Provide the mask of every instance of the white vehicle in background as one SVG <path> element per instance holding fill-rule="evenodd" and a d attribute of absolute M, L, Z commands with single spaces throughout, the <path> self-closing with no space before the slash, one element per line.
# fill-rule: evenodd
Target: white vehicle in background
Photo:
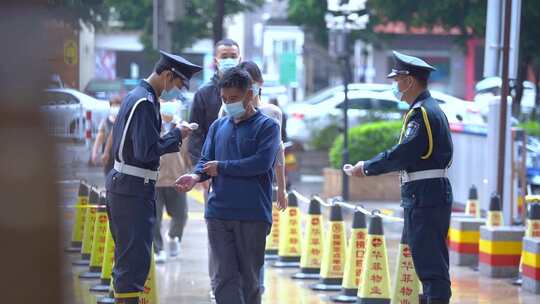
<path fill-rule="evenodd" d="M 46 122 L 49 134 L 56 137 L 80 140 L 84 140 L 87 121 L 86 116 L 89 110 L 91 113 L 91 127 L 94 138 L 98 130 L 99 124 L 102 120 L 108 116 L 109 110 L 109 101 L 99 100 L 73 89 L 67 88 L 55 88 L 53 89 L 48 89 L 44 91 L 45 102 L 41 105 L 41 110 L 45 115 Z"/>
<path fill-rule="evenodd" d="M 501 95 L 501 86 L 502 82 L 500 77 L 488 77 L 478 82 L 475 87 L 475 95 L 474 100 L 478 107 L 480 108 L 482 115 L 487 116 L 489 109 L 489 102 L 493 97 Z M 533 82 L 527 81 L 523 81 L 523 95 L 521 101 L 521 109 L 524 114 L 530 114 L 535 106 L 536 94 L 536 88 Z"/>
<path fill-rule="evenodd" d="M 429 90 L 432 97 L 438 101 L 440 107 L 447 117 L 449 123 L 457 123 L 481 125 L 486 123 L 480 112 L 478 106 L 473 103 L 436 90 Z M 394 98 L 392 92 L 388 91 L 384 93 L 390 98 Z"/>
<path fill-rule="evenodd" d="M 290 139 L 304 144 L 309 142 L 316 132 L 332 124 L 342 124 L 343 111 L 342 107 L 344 99 L 343 86 L 337 86 L 323 90 L 305 101 L 306 102 L 290 104 L 284 109 L 288 116 L 287 127 L 287 134 Z M 402 119 L 402 114 L 410 108 L 406 102 L 398 102 L 392 93 L 388 84 L 350 84 L 349 89 L 349 125 L 352 126 L 374 118 L 383 120 Z M 430 90 L 432 97 L 436 99 L 448 118 L 450 123 L 462 123 L 483 125 L 485 122 L 478 108 L 475 104 L 435 90 Z"/>
<path fill-rule="evenodd" d="M 287 125 L 287 134 L 289 139 L 304 144 L 309 142 L 315 133 L 333 124 L 338 124 L 340 127 L 343 117 L 343 111 L 344 99 L 343 86 L 339 86 L 324 90 L 317 94 L 307 99 L 305 102 L 289 104 L 284 110 L 288 116 Z M 349 85 L 349 109 L 348 113 L 349 121 L 349 125 L 352 126 L 375 118 L 383 120 L 389 120 L 400 119 L 403 113 L 408 109 L 408 105 L 403 102 L 398 102 L 395 98 L 386 96 L 382 93 L 390 87 L 387 85 L 357 84 Z"/>

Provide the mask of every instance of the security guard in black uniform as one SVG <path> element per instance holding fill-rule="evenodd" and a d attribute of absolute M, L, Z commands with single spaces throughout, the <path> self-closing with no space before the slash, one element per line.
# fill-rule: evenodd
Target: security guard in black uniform
<path fill-rule="evenodd" d="M 404 227 L 412 253 L 415 269 L 423 285 L 423 293 L 428 303 L 449 303 L 451 292 L 449 272 L 449 258 L 446 240 L 449 227 L 453 197 L 451 185 L 447 177 L 447 170 L 451 163 L 453 151 L 453 146 L 447 118 L 427 89 L 427 81 L 430 74 L 435 68 L 418 58 L 394 52 L 395 65 L 388 77 L 394 80 L 392 89 L 397 99 L 406 101 L 411 107 L 404 120 L 399 143 L 389 150 L 381 153 L 370 160 L 358 162 L 349 173 L 356 176 L 371 176 L 396 171 L 401 171 L 401 202 L 405 212 L 405 223 Z"/>
<path fill-rule="evenodd" d="M 108 211 L 111 232 L 115 242 L 115 260 L 113 272 L 115 303 L 137 304 L 149 272 L 152 250 L 152 233 L 155 220 L 155 184 L 158 173 L 160 156 L 167 153 L 178 152 L 183 139 L 189 135 L 191 131 L 187 126 L 179 126 L 160 138 L 161 124 L 159 97 L 165 98 L 177 96 L 181 87 L 187 87 L 191 76 L 202 69 L 179 56 L 161 52 L 161 59 L 157 62 L 154 72 L 124 98 L 113 129 L 113 151 L 115 156 L 114 169 L 109 172 L 106 182 Z"/>

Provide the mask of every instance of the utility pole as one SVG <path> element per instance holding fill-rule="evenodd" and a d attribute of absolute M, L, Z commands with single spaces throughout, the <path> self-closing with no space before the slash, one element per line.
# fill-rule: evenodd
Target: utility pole
<path fill-rule="evenodd" d="M 499 140 L 498 153 L 499 151 L 498 167 L 497 192 L 501 198 L 504 198 L 504 178 L 505 152 L 507 117 L 507 98 L 509 94 L 509 71 L 510 33 L 512 10 L 512 0 L 505 0 L 503 41 L 502 50 L 502 87 L 500 109 L 500 115 Z"/>
<path fill-rule="evenodd" d="M 348 91 L 348 86 L 350 82 L 350 56 L 348 44 L 349 34 L 351 30 L 361 30 L 366 28 L 366 25 L 369 20 L 369 16 L 365 8 L 365 0 L 351 0 L 347 1 L 341 0 L 328 0 L 327 7 L 328 12 L 325 16 L 325 20 L 328 28 L 338 35 L 339 39 L 336 47 L 338 56 L 342 59 L 343 65 L 342 71 L 343 73 L 344 99 L 343 106 L 343 139 L 342 162 L 342 167 L 349 162 L 349 145 L 348 132 L 349 128 L 348 115 L 349 104 Z M 349 199 L 349 176 L 342 170 L 342 199 L 346 201 Z"/>

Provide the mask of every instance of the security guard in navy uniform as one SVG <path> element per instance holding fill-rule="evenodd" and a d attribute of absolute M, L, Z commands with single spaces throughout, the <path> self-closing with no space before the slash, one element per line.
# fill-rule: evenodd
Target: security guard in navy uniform
<path fill-rule="evenodd" d="M 122 104 L 113 129 L 113 149 L 115 157 L 114 169 L 109 172 L 106 182 L 108 211 L 111 232 L 115 242 L 115 260 L 113 272 L 115 303 L 137 304 L 149 272 L 152 250 L 152 233 L 155 220 L 155 184 L 158 174 L 160 156 L 169 153 L 178 152 L 183 138 L 187 137 L 191 131 L 188 127 L 179 126 L 160 138 L 161 124 L 159 97 L 169 99 L 179 93 L 180 88 L 187 87 L 191 76 L 200 71 L 200 67 L 180 57 L 162 51 L 153 73 L 126 96 Z"/>
<path fill-rule="evenodd" d="M 410 105 L 410 109 L 405 116 L 398 144 L 389 150 L 381 153 L 370 160 L 358 162 L 349 173 L 356 176 L 367 176 L 378 175 L 394 171 L 400 171 L 401 191 L 401 201 L 405 216 L 404 233 L 406 233 L 416 271 L 423 285 L 424 300 L 428 303 L 449 303 L 451 292 L 449 272 L 449 258 L 446 240 L 451 216 L 452 188 L 447 175 L 447 170 L 451 163 L 453 151 L 453 146 L 447 118 L 427 89 L 427 82 L 431 73 L 435 68 L 418 58 L 393 51 L 395 65 L 388 77 L 394 80 L 392 89 L 397 99 L 405 101 Z"/>

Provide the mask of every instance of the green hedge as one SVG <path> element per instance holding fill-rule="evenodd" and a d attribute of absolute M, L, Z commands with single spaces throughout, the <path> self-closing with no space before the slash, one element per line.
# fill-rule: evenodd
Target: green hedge
<path fill-rule="evenodd" d="M 401 128 L 401 121 L 382 121 L 364 124 L 354 127 L 349 130 L 349 155 L 350 163 L 355 164 L 357 161 L 369 159 L 381 152 L 390 148 L 398 142 Z M 331 166 L 337 169 L 342 167 L 342 158 L 343 136 L 341 135 L 335 139 L 335 140 L 329 153 L 329 157 Z"/>
<path fill-rule="evenodd" d="M 341 128 L 337 124 L 333 123 L 328 126 L 320 130 L 314 131 L 313 134 L 312 139 L 309 144 L 310 147 L 316 150 L 328 150 L 332 147 L 333 143 L 338 136 L 341 132 Z"/>
<path fill-rule="evenodd" d="M 523 129 L 527 132 L 527 134 L 531 136 L 540 137 L 540 123 L 537 121 L 529 121 L 519 124 L 519 127 Z"/>

